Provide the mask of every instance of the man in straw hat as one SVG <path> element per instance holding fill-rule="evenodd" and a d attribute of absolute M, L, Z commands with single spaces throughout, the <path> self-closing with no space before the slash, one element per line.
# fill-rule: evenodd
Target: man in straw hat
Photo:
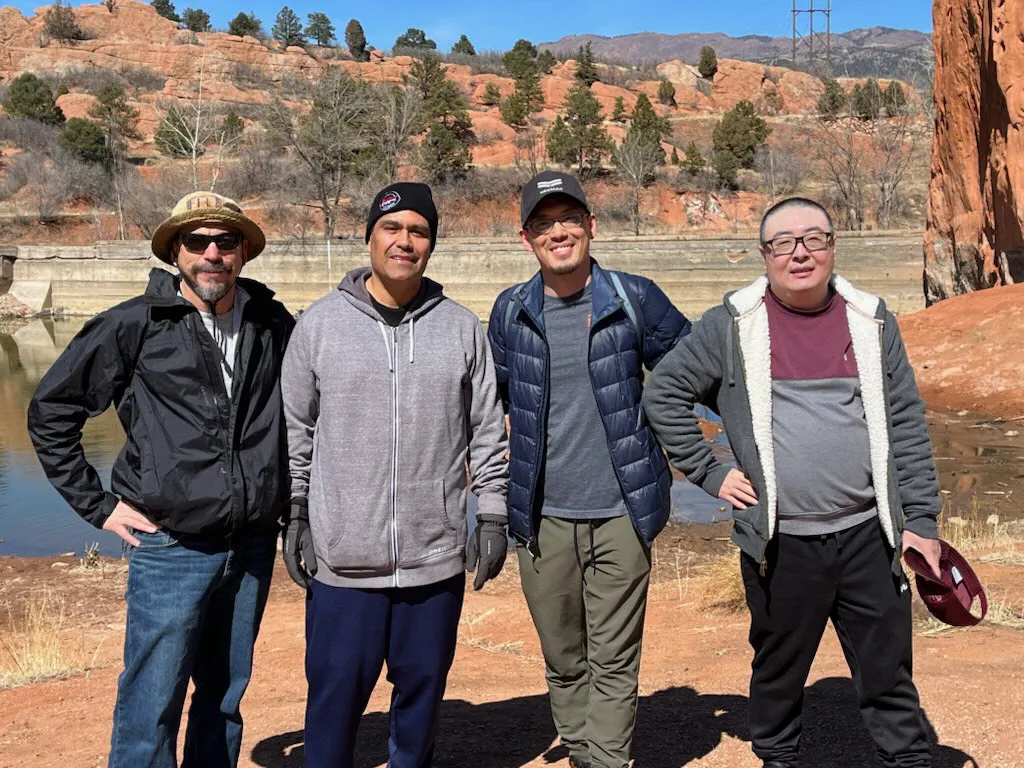
<path fill-rule="evenodd" d="M 177 736 L 189 677 L 194 681 L 182 766 L 236 766 L 242 737 L 240 702 L 250 676 L 253 647 L 270 586 L 280 516 L 289 496 L 279 374 L 285 345 L 295 321 L 264 285 L 238 277 L 242 267 L 264 249 L 265 236 L 232 200 L 204 191 L 185 196 L 152 238 L 152 252 L 179 273 L 153 269 L 145 293 L 104 312 L 87 323 L 41 381 L 29 408 L 29 430 L 47 477 L 75 511 L 94 526 L 116 533 L 131 549 L 128 574 L 124 669 L 119 679 L 109 764 L 112 768 L 175 766 Z M 112 469 L 109 492 L 83 452 L 81 437 L 85 420 L 104 411 L 114 403 L 127 439 Z"/>

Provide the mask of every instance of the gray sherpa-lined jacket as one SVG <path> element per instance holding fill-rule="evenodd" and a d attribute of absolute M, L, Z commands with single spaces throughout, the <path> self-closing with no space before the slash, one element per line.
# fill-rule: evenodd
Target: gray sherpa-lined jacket
<path fill-rule="evenodd" d="M 490 350 L 482 325 L 471 312 L 443 295 L 442 286 L 425 278 L 424 299 L 394 328 L 385 323 L 372 305 L 365 286 L 369 268 L 350 271 L 336 290 L 313 304 L 299 318 L 283 363 L 282 390 L 288 435 L 292 497 L 306 497 L 318 567 L 315 579 L 329 585 L 366 588 L 418 586 L 433 583 L 461 573 L 467 533 L 466 509 L 467 465 L 473 493 L 479 497 L 479 513 L 504 517 L 507 486 L 506 431 Z"/>
<path fill-rule="evenodd" d="M 766 545 L 775 533 L 778 501 L 773 436 L 771 358 L 768 317 L 764 301 L 769 282 L 763 276 L 754 283 L 726 296 L 723 304 L 706 312 L 689 335 L 667 354 L 649 378 L 643 397 L 644 411 L 672 464 L 708 493 L 716 497 L 729 469 L 719 463 L 703 438 L 693 408 L 696 403 L 704 403 L 721 415 L 737 462 L 755 487 L 760 503 L 744 510 L 735 510 L 733 540 L 746 553 L 764 566 Z M 847 301 L 847 317 L 857 363 L 869 441 L 871 472 L 880 524 L 893 551 L 893 572 L 899 569 L 901 533 L 905 528 L 927 538 L 938 538 L 937 516 L 942 506 L 923 405 L 895 318 L 880 298 L 858 290 L 842 277 L 834 276 L 832 286 Z M 822 456 L 824 472 L 830 462 L 843 461 L 842 456 Z"/>

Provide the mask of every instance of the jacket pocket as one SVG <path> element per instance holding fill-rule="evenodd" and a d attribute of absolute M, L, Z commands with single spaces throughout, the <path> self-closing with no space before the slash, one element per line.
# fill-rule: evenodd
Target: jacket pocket
<path fill-rule="evenodd" d="M 423 481 L 400 483 L 397 490 L 397 509 L 399 564 L 403 567 L 410 567 L 442 557 L 458 550 L 461 530 L 463 543 L 465 538 L 465 527 L 464 514 L 459 517 L 459 510 L 464 510 L 465 481 L 459 482 L 454 473 L 447 478 Z M 464 477 L 464 469 L 459 470 Z M 460 496 L 464 501 L 459 503 Z"/>
<path fill-rule="evenodd" d="M 321 483 L 313 483 L 309 512 L 311 530 L 315 552 L 332 570 L 342 574 L 389 574 L 392 570 L 392 547 L 389 488 L 385 485 L 373 487 L 347 489 L 315 487 Z"/>

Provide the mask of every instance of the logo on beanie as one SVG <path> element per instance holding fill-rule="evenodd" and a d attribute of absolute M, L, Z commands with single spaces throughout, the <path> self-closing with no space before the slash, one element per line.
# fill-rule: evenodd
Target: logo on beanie
<path fill-rule="evenodd" d="M 400 195 L 396 192 L 392 191 L 384 195 L 379 204 L 379 209 L 383 212 L 388 212 L 398 205 L 401 200 Z"/>

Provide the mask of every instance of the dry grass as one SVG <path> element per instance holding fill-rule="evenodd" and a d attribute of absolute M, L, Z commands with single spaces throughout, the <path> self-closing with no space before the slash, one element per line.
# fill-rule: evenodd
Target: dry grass
<path fill-rule="evenodd" d="M 971 502 L 969 514 L 961 516 L 950 515 L 948 508 L 944 508 L 939 518 L 940 536 L 960 551 L 984 550 L 1012 547 L 1017 543 L 1015 539 L 1008 531 L 1006 524 L 1000 522 L 998 515 L 985 515 L 976 497 Z"/>
<path fill-rule="evenodd" d="M 86 670 L 87 660 L 83 637 L 73 638 L 67 626 L 64 597 L 54 590 L 47 588 L 40 591 L 25 604 L 22 618 L 17 622 L 8 603 L 8 628 L 0 634 L 0 689 L 16 687 L 48 679 L 65 677 Z"/>
<path fill-rule="evenodd" d="M 720 556 L 703 568 L 701 574 L 702 578 L 698 602 L 699 608 L 717 610 L 732 614 L 741 613 L 747 609 L 744 585 L 742 579 L 737 551 L 734 547 L 728 554 Z"/>
<path fill-rule="evenodd" d="M 1014 629 L 1024 629 L 1024 606 L 1019 602 L 1012 601 L 1005 595 L 999 598 L 990 598 L 987 615 L 981 624 L 987 624 Z M 925 636 L 934 636 L 955 631 L 962 631 L 970 628 L 950 626 L 930 616 L 927 621 L 918 629 L 918 634 Z M 976 602 L 972 611 L 977 615 L 979 609 Z"/>

